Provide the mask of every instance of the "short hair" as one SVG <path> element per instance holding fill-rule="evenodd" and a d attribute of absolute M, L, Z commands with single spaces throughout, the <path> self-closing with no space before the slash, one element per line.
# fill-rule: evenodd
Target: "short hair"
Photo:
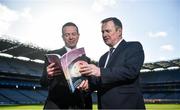
<path fill-rule="evenodd" d="M 67 26 L 72 26 L 76 27 L 77 32 L 79 35 L 79 30 L 76 24 L 72 22 L 69 22 L 65 23 L 62 27 L 62 36 L 64 34 L 63 31 L 63 29 Z"/>
<path fill-rule="evenodd" d="M 112 21 L 115 25 L 117 28 L 122 28 L 122 24 L 120 20 L 115 17 L 111 17 L 107 18 L 101 21 L 102 25 L 104 23 L 108 23 L 106 22 Z"/>

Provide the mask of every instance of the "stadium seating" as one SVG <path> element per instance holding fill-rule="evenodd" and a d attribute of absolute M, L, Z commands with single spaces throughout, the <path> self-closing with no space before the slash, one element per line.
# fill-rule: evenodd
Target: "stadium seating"
<path fill-rule="evenodd" d="M 40 76 L 42 75 L 43 65 L 43 64 L 30 61 L 25 61 L 14 58 L 11 58 L 0 56 L 0 103 L 1 105 L 14 104 L 43 104 L 47 96 L 47 89 L 42 88 L 40 84 L 39 83 Z M 146 103 L 180 103 L 180 69 L 168 70 L 167 68 L 166 70 L 158 71 L 141 72 L 140 77 L 143 90 L 143 95 Z M 93 101 L 95 103 L 97 103 L 97 95 L 95 91 L 92 95 Z"/>
<path fill-rule="evenodd" d="M 7 97 L 0 93 L 0 105 L 1 105 L 13 104 L 15 103 L 7 98 Z"/>
<path fill-rule="evenodd" d="M 140 76 L 143 90 L 143 94 L 144 98 L 147 103 L 180 103 L 180 69 L 174 69 L 176 70 L 172 70 L 154 71 L 141 73 L 141 75 Z"/>
<path fill-rule="evenodd" d="M 160 83 L 175 82 L 180 81 L 180 70 L 178 69 L 176 70 L 170 70 L 156 71 L 141 73 L 141 78 L 142 76 L 141 81 L 143 83 Z"/>
<path fill-rule="evenodd" d="M 40 78 L 42 71 L 43 66 L 44 65 L 40 64 L 34 62 L 28 61 L 24 61 L 13 58 L 8 58 L 0 56 L 0 71 L 2 71 L 12 73 L 25 74 L 23 75 L 39 76 Z"/>
<path fill-rule="evenodd" d="M 3 72 L 17 73 L 15 69 L 11 68 L 8 64 L 6 59 L 7 59 L 9 58 L 1 57 L 0 58 L 0 71 Z"/>
<path fill-rule="evenodd" d="M 47 96 L 47 90 L 39 89 L 41 87 L 39 83 L 39 79 L 42 73 L 43 64 L 41 64 L 29 61 L 25 61 L 14 58 L 11 58 L 0 56 L 0 103 L 1 105 L 14 104 L 33 104 L 44 103 L 45 100 Z"/>
<path fill-rule="evenodd" d="M 7 104 L 40 104 L 44 103 L 45 100 L 47 96 L 47 92 L 46 90 L 46 94 L 45 92 L 43 96 L 40 92 L 39 94 L 39 90 L 31 90 L 15 89 L 11 89 L 1 88 L 0 91 L 0 104 L 4 104 L 2 105 Z"/>

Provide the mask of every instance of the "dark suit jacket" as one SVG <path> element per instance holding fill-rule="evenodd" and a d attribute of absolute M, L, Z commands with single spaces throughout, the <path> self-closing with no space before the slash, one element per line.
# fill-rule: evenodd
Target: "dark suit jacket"
<path fill-rule="evenodd" d="M 55 76 L 52 78 L 48 78 L 47 75 L 46 66 L 47 68 L 48 62 L 46 58 L 45 62 L 43 74 L 40 81 L 42 86 L 44 87 L 48 87 L 48 96 L 44 106 L 44 109 L 74 109 L 83 108 L 92 109 L 92 103 L 91 94 L 87 92 L 81 91 L 76 90 L 75 93 L 72 94 L 69 89 L 68 86 L 67 82 L 63 73 L 62 74 L 62 75 Z M 64 46 L 63 48 L 49 52 L 50 53 L 55 53 L 61 55 L 65 54 L 67 52 Z M 90 62 L 90 60 L 88 57 L 84 56 L 83 55 L 85 61 Z"/>
<path fill-rule="evenodd" d="M 99 65 L 101 73 L 101 77 L 97 78 L 98 77 L 92 77 L 91 87 L 92 89 L 96 89 L 98 92 L 98 108 L 103 109 L 143 109 L 144 107 L 144 102 L 139 83 L 139 77 L 141 66 L 143 65 L 144 59 L 144 54 L 142 46 L 139 42 L 126 42 L 124 39 L 118 46 L 115 50 L 110 59 L 105 69 L 104 67 L 108 54 L 108 52 L 106 53 L 100 58 Z"/>

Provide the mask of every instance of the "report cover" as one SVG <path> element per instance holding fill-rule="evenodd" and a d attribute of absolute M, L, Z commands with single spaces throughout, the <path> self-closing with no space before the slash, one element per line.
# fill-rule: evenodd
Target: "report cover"
<path fill-rule="evenodd" d="M 62 56 L 61 56 L 57 54 L 48 54 L 46 55 L 48 59 L 48 60 L 51 64 L 53 62 L 55 63 L 63 70 L 65 78 L 66 78 L 68 84 L 71 91 L 72 92 L 76 91 L 75 90 L 75 88 L 77 88 L 82 81 L 86 79 L 86 77 L 81 76 L 81 75 L 79 71 L 80 66 L 83 65 L 89 64 L 84 60 L 83 60 L 82 56 L 85 55 L 85 52 L 84 48 L 77 48 L 79 49 L 74 49 L 68 52 Z"/>

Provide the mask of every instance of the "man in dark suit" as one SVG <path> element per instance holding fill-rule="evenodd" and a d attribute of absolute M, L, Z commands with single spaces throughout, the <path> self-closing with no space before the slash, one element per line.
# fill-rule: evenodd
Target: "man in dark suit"
<path fill-rule="evenodd" d="M 92 64 L 90 64 L 86 66 L 82 66 L 80 70 L 82 74 L 87 76 L 91 76 L 92 80 L 91 81 L 90 87 L 89 89 L 93 90 L 97 90 L 98 100 L 98 108 L 101 109 L 145 109 L 144 102 L 139 82 L 139 77 L 141 66 L 143 65 L 144 59 L 144 52 L 142 46 L 139 42 L 126 42 L 126 41 L 122 39 L 122 24 L 120 20 L 114 17 L 109 17 L 111 18 L 107 18 L 102 21 L 102 29 L 101 27 L 102 35 L 103 39 L 106 45 L 110 46 L 110 51 L 105 53 L 100 59 L 99 62 L 99 67 L 96 66 Z M 79 87 L 83 89 L 83 86 Z"/>
<path fill-rule="evenodd" d="M 91 94 L 88 92 L 81 90 L 75 90 L 75 93 L 71 93 L 68 87 L 68 84 L 63 73 L 62 74 L 62 69 L 58 68 L 55 63 L 49 63 L 46 58 L 44 67 L 43 74 L 40 81 L 42 86 L 47 87 L 48 87 L 48 96 L 44 106 L 44 109 L 92 109 L 92 105 Z M 78 28 L 74 23 L 71 22 L 65 23 L 62 28 L 62 37 L 65 43 L 65 45 L 63 48 L 49 52 L 49 53 L 53 53 L 61 55 L 61 56 L 72 49 L 76 48 L 77 43 L 79 38 L 79 33 Z M 89 63 L 90 61 L 90 59 L 88 57 L 84 56 L 81 58 Z M 81 83 L 88 83 L 88 80 L 85 80 Z"/>

